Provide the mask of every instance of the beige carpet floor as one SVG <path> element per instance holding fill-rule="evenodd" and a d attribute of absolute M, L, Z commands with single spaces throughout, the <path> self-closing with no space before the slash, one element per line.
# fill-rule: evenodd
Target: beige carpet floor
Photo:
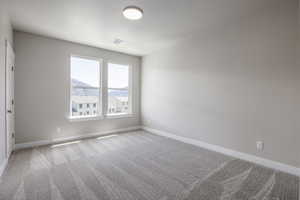
<path fill-rule="evenodd" d="M 46 146 L 19 151 L 13 154 L 5 171 L 0 184 L 0 200 L 6 200 L 141 200 L 298 200 L 299 179 L 294 176 L 230 157 L 166 138 L 150 134 L 143 131 L 137 131 L 108 137 L 89 139 L 66 145 Z"/>

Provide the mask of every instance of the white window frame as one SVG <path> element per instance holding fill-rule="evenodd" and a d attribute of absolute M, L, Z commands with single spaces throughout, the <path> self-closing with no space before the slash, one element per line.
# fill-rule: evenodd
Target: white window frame
<path fill-rule="evenodd" d="M 113 118 L 132 117 L 133 115 L 133 73 L 133 67 L 131 64 L 123 62 L 117 62 L 112 60 L 108 60 L 106 63 L 106 85 L 104 95 L 105 93 L 105 102 L 104 113 L 106 118 Z M 120 90 L 120 88 L 108 88 L 108 68 L 109 64 L 121 65 L 128 66 L 128 108 L 128 113 L 127 113 L 107 114 L 108 106 L 108 91 L 109 89 L 113 89 Z"/>
<path fill-rule="evenodd" d="M 95 120 L 102 119 L 103 117 L 103 92 L 102 92 L 104 87 L 103 84 L 103 74 L 104 64 L 103 59 L 97 58 L 98 57 L 85 56 L 73 54 L 71 54 L 69 58 L 69 76 L 70 80 L 69 101 L 69 120 L 72 121 L 80 121 Z M 98 61 L 99 63 L 100 70 L 99 71 L 99 80 L 100 78 L 99 87 L 99 91 L 100 91 L 98 104 L 99 104 L 98 110 L 98 114 L 97 115 L 81 116 L 72 116 L 72 85 L 71 70 L 72 66 L 71 65 L 71 61 L 72 57 L 90 60 Z"/>
<path fill-rule="evenodd" d="M 68 95 L 69 106 L 67 118 L 72 122 L 88 121 L 93 120 L 112 119 L 133 117 L 134 113 L 133 106 L 134 105 L 133 98 L 133 65 L 125 62 L 117 62 L 113 60 L 105 60 L 99 57 L 85 56 L 74 54 L 69 55 L 69 79 L 70 77 L 69 86 L 69 97 Z M 72 116 L 72 92 L 71 63 L 71 58 L 74 57 L 85 59 L 98 61 L 100 65 L 99 75 L 100 79 L 100 83 L 99 92 L 100 90 L 99 99 L 99 106 L 98 111 L 99 109 L 98 115 L 88 116 Z M 128 66 L 128 82 L 129 80 L 128 87 L 128 113 L 112 114 L 107 114 L 108 106 L 108 64 L 124 65 Z M 117 89 L 119 88 L 114 88 Z"/>

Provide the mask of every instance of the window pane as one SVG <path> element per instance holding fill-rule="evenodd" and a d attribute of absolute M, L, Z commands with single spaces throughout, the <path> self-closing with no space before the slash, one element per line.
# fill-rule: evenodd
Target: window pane
<path fill-rule="evenodd" d="M 129 81 L 128 82 L 129 74 L 129 66 L 125 65 L 121 65 L 109 63 L 108 66 L 108 88 L 117 88 L 119 89 L 124 88 L 128 89 Z"/>
<path fill-rule="evenodd" d="M 71 57 L 71 74 L 72 94 L 71 99 L 72 107 L 71 116 L 89 116 L 98 115 L 100 106 L 99 104 L 100 96 L 100 62 L 96 60 L 85 59 L 77 57 Z M 96 106 L 89 106 L 94 105 Z"/>
<path fill-rule="evenodd" d="M 109 89 L 108 92 L 108 107 L 107 114 L 124 114 L 129 113 L 128 100 L 129 100 L 128 95 L 128 90 L 121 90 L 113 89 Z"/>

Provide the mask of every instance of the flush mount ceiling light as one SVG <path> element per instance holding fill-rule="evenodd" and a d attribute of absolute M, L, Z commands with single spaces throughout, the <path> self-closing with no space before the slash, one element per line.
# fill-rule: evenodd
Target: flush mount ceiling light
<path fill-rule="evenodd" d="M 124 17 L 130 20 L 138 20 L 142 18 L 143 16 L 143 10 L 140 8 L 136 6 L 128 6 L 123 9 L 123 13 Z"/>

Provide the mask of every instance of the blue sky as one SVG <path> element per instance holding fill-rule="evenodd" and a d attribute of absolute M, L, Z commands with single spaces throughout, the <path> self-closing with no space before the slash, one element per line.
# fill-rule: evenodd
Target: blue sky
<path fill-rule="evenodd" d="M 111 88 L 123 88 L 128 87 L 128 66 L 124 65 L 113 64 L 109 63 L 108 66 L 108 87 Z"/>
<path fill-rule="evenodd" d="M 99 86 L 99 77 L 100 71 L 99 66 L 99 62 L 94 60 L 89 60 L 81 58 L 75 57 L 71 57 L 71 77 L 72 79 L 76 79 L 80 81 L 88 84 L 92 86 L 97 87 Z"/>
<path fill-rule="evenodd" d="M 92 86 L 97 87 L 99 86 L 99 73 L 100 75 L 99 61 L 86 59 L 77 57 L 71 57 L 71 77 L 72 79 L 76 79 L 80 81 L 88 84 Z M 128 66 L 124 65 L 113 64 L 109 63 L 108 68 L 108 87 L 115 88 L 121 88 L 128 87 Z"/>

